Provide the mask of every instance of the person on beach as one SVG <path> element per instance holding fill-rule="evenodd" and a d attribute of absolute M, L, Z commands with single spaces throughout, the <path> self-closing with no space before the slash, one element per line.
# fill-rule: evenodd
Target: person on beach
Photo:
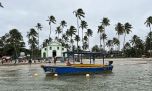
<path fill-rule="evenodd" d="M 54 63 L 56 66 L 56 64 L 57 59 L 55 55 L 54 57 Z"/>
<path fill-rule="evenodd" d="M 31 58 L 28 62 L 31 66 L 32 62 L 32 61 Z"/>
<path fill-rule="evenodd" d="M 93 55 L 93 64 L 95 64 L 95 55 Z"/>

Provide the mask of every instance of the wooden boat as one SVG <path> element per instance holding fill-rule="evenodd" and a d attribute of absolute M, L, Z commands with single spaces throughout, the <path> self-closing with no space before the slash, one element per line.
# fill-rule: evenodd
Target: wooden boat
<path fill-rule="evenodd" d="M 111 72 L 113 68 L 113 64 L 112 66 L 113 61 L 109 61 L 109 64 L 108 65 L 96 64 L 71 64 L 67 66 L 49 66 L 43 65 L 41 66 L 46 74 L 55 75 L 53 74 L 64 75 L 70 75 L 85 74 L 96 74 L 105 72 L 109 72 L 109 71 Z"/>

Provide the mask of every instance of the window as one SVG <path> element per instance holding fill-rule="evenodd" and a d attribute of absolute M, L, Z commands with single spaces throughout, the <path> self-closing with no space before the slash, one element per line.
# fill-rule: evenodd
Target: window
<path fill-rule="evenodd" d="M 57 50 L 59 50 L 59 47 L 57 47 Z"/>
<path fill-rule="evenodd" d="M 52 50 L 52 47 L 50 47 L 50 50 Z"/>
<path fill-rule="evenodd" d="M 62 51 L 64 51 L 64 48 L 62 48 Z"/>
<path fill-rule="evenodd" d="M 46 47 L 45 50 L 46 52 Z"/>

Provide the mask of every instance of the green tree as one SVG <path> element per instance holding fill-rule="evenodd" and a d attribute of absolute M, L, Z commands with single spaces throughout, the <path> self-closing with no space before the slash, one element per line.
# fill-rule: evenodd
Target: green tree
<path fill-rule="evenodd" d="M 39 23 L 37 23 L 36 27 L 38 31 L 38 50 L 40 45 L 39 44 L 39 31 L 43 30 L 42 29 L 42 25 Z"/>
<path fill-rule="evenodd" d="M 91 29 L 87 29 L 86 35 L 88 36 L 88 49 L 89 47 L 89 42 L 90 44 L 89 40 L 89 36 L 90 38 L 93 34 L 93 31 Z M 90 50 L 90 49 L 89 48 L 89 50 Z"/>
<path fill-rule="evenodd" d="M 123 34 L 125 30 L 123 24 L 122 24 L 118 22 L 115 28 L 116 31 L 118 35 L 118 40 L 120 40 L 120 35 L 124 35 Z M 120 52 L 120 45 L 119 43 L 118 49 Z"/>
<path fill-rule="evenodd" d="M 57 39 L 59 39 L 59 34 L 62 33 L 61 28 L 62 27 L 58 26 L 55 31 L 56 31 L 56 35 L 57 33 L 58 35 Z"/>
<path fill-rule="evenodd" d="M 0 7 L 3 8 L 5 7 L 1 4 L 1 3 L 0 1 Z"/>
<path fill-rule="evenodd" d="M 35 30 L 34 28 L 31 28 L 29 32 L 27 32 L 28 44 L 30 45 L 31 53 L 32 51 L 31 56 L 31 58 L 34 59 L 34 54 L 36 51 L 38 43 L 38 39 L 37 41 L 38 37 L 38 34 Z"/>
<path fill-rule="evenodd" d="M 62 29 L 61 28 L 62 32 L 62 36 L 63 35 L 63 31 L 64 27 L 67 27 L 67 22 L 64 20 L 62 20 L 60 24 L 60 25 Z"/>
<path fill-rule="evenodd" d="M 75 15 L 77 19 L 77 27 L 78 37 L 79 35 L 79 20 L 82 20 L 80 19 L 85 17 L 85 13 L 84 13 L 83 9 L 80 8 L 78 9 L 73 12 Z M 79 41 L 77 41 L 77 49 L 78 49 L 78 45 Z M 78 51 L 79 50 L 77 50 L 77 51 Z"/>
<path fill-rule="evenodd" d="M 87 29 L 87 25 L 88 26 L 86 21 L 81 21 L 80 28 L 81 26 L 82 32 L 82 47 L 84 43 L 84 41 L 83 37 L 85 37 L 83 35 L 84 29 Z M 82 48 L 83 50 L 83 47 Z"/>
<path fill-rule="evenodd" d="M 50 30 L 49 38 L 50 38 L 52 29 L 51 30 L 52 24 L 56 24 L 56 20 L 54 16 L 52 16 L 52 15 L 48 17 L 48 20 L 45 20 L 49 22 Z"/>
<path fill-rule="evenodd" d="M 113 39 L 113 45 L 118 47 L 120 43 L 120 42 L 115 36 Z"/>
<path fill-rule="evenodd" d="M 124 24 L 124 36 L 123 49 L 125 45 L 126 35 L 130 33 L 132 28 L 132 25 L 127 22 L 127 23 Z"/>
<path fill-rule="evenodd" d="M 19 50 L 22 46 L 21 44 L 23 41 L 23 37 L 20 32 L 16 29 L 13 29 L 9 31 L 9 36 L 8 34 L 9 38 L 8 37 L 7 42 L 11 44 L 12 45 L 13 45 L 15 51 L 16 57 L 17 58 L 18 58 Z M 16 64 L 16 59 L 15 62 Z"/>
<path fill-rule="evenodd" d="M 105 40 L 107 39 L 107 35 L 104 33 L 102 33 L 101 37 L 99 38 L 103 40 L 103 48 L 105 51 Z"/>
<path fill-rule="evenodd" d="M 92 52 L 100 52 L 100 47 L 97 46 L 99 45 L 96 45 L 92 47 Z"/>
<path fill-rule="evenodd" d="M 73 34 L 74 36 L 76 32 L 76 28 L 74 26 L 70 26 L 70 27 L 67 32 L 67 35 L 71 37 L 70 41 L 71 43 L 71 50 L 73 47 L 73 42 L 74 42 L 72 38 L 73 38 Z"/>
<path fill-rule="evenodd" d="M 152 25 L 152 16 L 150 16 L 147 18 L 145 23 L 147 27 L 149 27 L 150 31 L 151 32 L 151 25 Z M 149 49 L 150 50 L 150 57 L 151 57 L 151 35 L 150 35 L 150 49 Z M 151 33 L 150 33 L 151 34 Z"/>
<path fill-rule="evenodd" d="M 99 47 L 101 51 L 101 41 L 102 33 L 104 32 L 104 28 L 101 24 L 99 27 L 98 25 L 98 32 L 100 35 L 100 46 Z"/>
<path fill-rule="evenodd" d="M 109 51 L 112 50 L 113 44 L 113 40 L 108 40 L 106 44 L 107 46 L 108 48 L 109 46 Z"/>

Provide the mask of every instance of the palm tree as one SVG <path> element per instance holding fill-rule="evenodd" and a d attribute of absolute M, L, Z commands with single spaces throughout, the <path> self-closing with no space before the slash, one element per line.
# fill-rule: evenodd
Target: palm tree
<path fill-rule="evenodd" d="M 68 26 L 67 25 L 67 22 L 64 20 L 62 20 L 60 24 L 60 25 L 62 28 L 62 34 L 63 36 L 63 31 L 64 27 Z"/>
<path fill-rule="evenodd" d="M 103 40 L 103 48 L 105 51 L 105 40 L 107 39 L 107 35 L 104 33 L 102 33 L 101 37 L 99 38 Z"/>
<path fill-rule="evenodd" d="M 101 35 L 104 31 L 104 27 L 101 25 L 102 26 L 98 26 L 98 32 L 100 35 L 100 47 L 99 47 L 101 51 Z"/>
<path fill-rule="evenodd" d="M 80 21 L 82 17 L 85 17 L 85 13 L 84 13 L 83 9 L 80 8 L 78 9 L 73 12 L 75 15 L 77 19 L 77 27 L 78 37 L 79 35 L 79 19 Z M 77 41 L 77 49 L 78 49 L 78 42 L 80 41 Z M 78 51 L 78 50 L 77 50 L 77 51 Z"/>
<path fill-rule="evenodd" d="M 103 17 L 101 24 L 102 24 L 104 28 L 110 25 L 109 21 L 110 23 L 110 21 L 107 17 Z M 105 31 L 104 30 L 104 32 L 105 32 Z"/>
<path fill-rule="evenodd" d="M 23 37 L 20 32 L 16 29 L 12 29 L 11 31 L 10 29 L 8 36 L 7 34 L 8 37 L 7 42 L 12 45 L 13 45 L 16 58 L 18 58 L 19 49 L 21 48 L 21 41 L 23 41 Z M 16 64 L 16 59 L 15 62 Z"/>
<path fill-rule="evenodd" d="M 89 43 L 89 37 L 93 35 L 93 33 L 91 29 L 87 29 L 86 35 L 88 36 L 88 47 L 89 49 L 89 45 L 90 41 Z"/>
<path fill-rule="evenodd" d="M 0 7 L 3 8 L 5 7 L 1 4 L 1 3 L 0 1 Z"/>
<path fill-rule="evenodd" d="M 113 45 L 113 40 L 108 40 L 106 44 L 107 46 L 108 48 L 109 46 L 109 51 L 112 49 Z"/>
<path fill-rule="evenodd" d="M 38 31 L 38 50 L 39 48 L 39 31 L 43 30 L 42 29 L 42 25 L 39 23 L 37 23 L 36 27 Z"/>
<path fill-rule="evenodd" d="M 118 41 L 120 37 L 120 35 L 122 35 L 123 34 L 125 30 L 123 24 L 122 24 L 118 22 L 115 28 L 116 31 L 118 35 Z M 119 43 L 118 49 L 120 52 L 120 45 Z"/>
<path fill-rule="evenodd" d="M 119 46 L 120 42 L 117 38 L 114 37 L 113 40 L 113 45 Z"/>
<path fill-rule="evenodd" d="M 130 43 L 128 42 L 126 42 L 124 46 L 124 49 L 130 49 L 131 47 Z"/>
<path fill-rule="evenodd" d="M 80 37 L 77 35 L 75 35 L 75 39 L 73 40 L 77 41 L 77 44 L 79 40 L 80 42 Z M 78 48 L 77 47 L 77 49 L 78 49 Z"/>
<path fill-rule="evenodd" d="M 54 16 L 50 16 L 49 15 L 48 20 L 45 20 L 49 22 L 50 28 L 50 30 L 49 39 L 51 35 L 51 30 L 52 32 L 51 27 L 52 24 L 56 24 L 56 20 Z"/>
<path fill-rule="evenodd" d="M 88 26 L 86 21 L 81 21 L 80 28 L 81 26 L 82 32 L 82 45 L 83 47 L 84 42 L 83 37 L 83 29 L 87 29 L 87 25 Z M 84 48 L 82 48 L 82 49 L 83 49 Z"/>
<path fill-rule="evenodd" d="M 57 39 L 59 39 L 59 35 L 62 31 L 61 32 L 61 28 L 62 27 L 58 26 L 55 31 L 56 31 L 56 35 L 57 33 L 58 35 Z"/>
<path fill-rule="evenodd" d="M 137 35 L 134 35 L 131 40 L 132 46 L 136 47 L 137 43 L 137 42 L 139 38 Z"/>
<path fill-rule="evenodd" d="M 150 32 L 151 32 L 151 25 L 152 25 L 152 16 L 149 16 L 147 19 L 145 23 L 147 27 L 149 27 L 150 28 Z M 150 50 L 150 57 L 151 57 L 151 35 L 150 35 L 150 49 L 149 49 Z M 151 33 L 150 33 L 151 34 Z"/>
<path fill-rule="evenodd" d="M 72 46 L 70 47 L 73 48 L 73 42 L 74 42 L 72 38 L 73 38 L 73 34 L 74 36 L 76 32 L 76 28 L 74 26 L 70 26 L 70 27 L 67 32 L 67 35 L 71 37 L 70 41 Z"/>
<path fill-rule="evenodd" d="M 126 34 L 129 34 L 131 31 L 132 25 L 127 22 L 127 23 L 124 24 L 124 38 L 123 47 L 124 49 L 125 43 Z"/>
<path fill-rule="evenodd" d="M 37 40 L 38 34 L 33 27 L 32 29 L 31 27 L 30 32 L 27 32 L 28 41 L 28 45 L 29 44 L 32 51 L 31 55 L 32 53 L 32 57 L 30 58 L 34 59 L 34 50 L 37 48 L 38 42 Z"/>

